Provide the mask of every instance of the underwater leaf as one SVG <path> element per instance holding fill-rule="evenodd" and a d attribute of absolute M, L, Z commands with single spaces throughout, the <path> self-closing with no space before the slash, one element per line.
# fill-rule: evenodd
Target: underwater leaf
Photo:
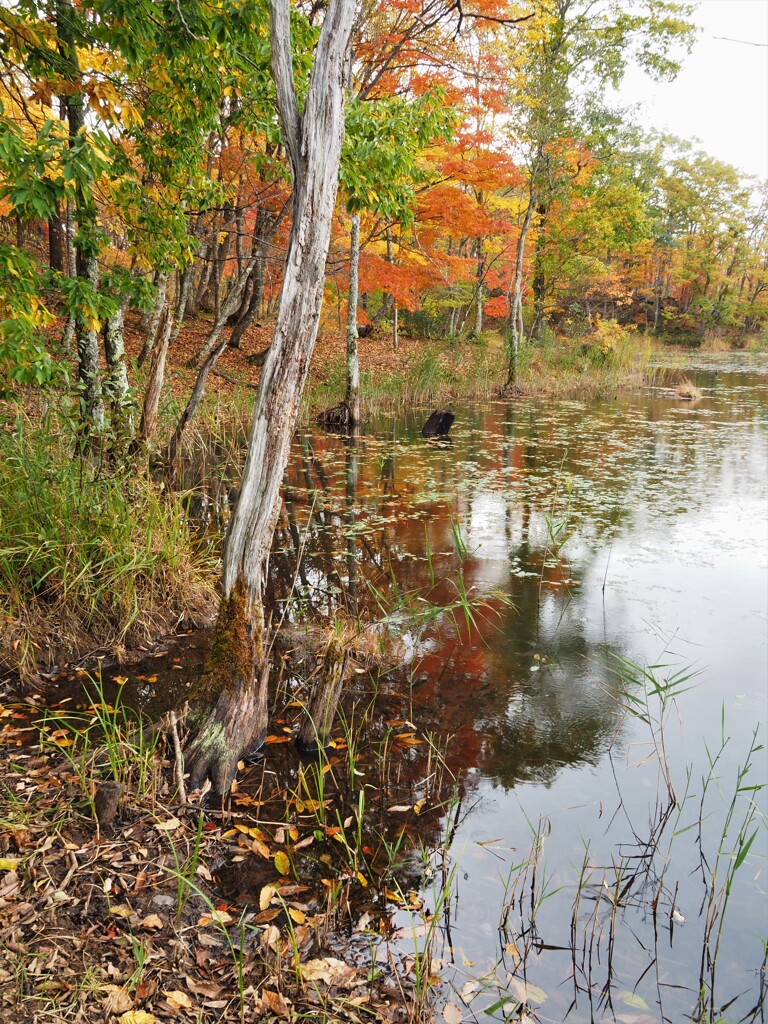
<path fill-rule="evenodd" d="M 509 986 L 515 997 L 520 1003 L 531 1004 L 540 1004 L 546 1001 L 548 997 L 546 993 L 541 989 L 531 984 L 523 982 L 516 978 L 512 977 L 509 980 Z"/>
<path fill-rule="evenodd" d="M 640 1009 L 649 1009 L 648 1005 L 643 998 L 635 993 L 627 991 L 618 993 L 618 998 L 626 1005 Z"/>

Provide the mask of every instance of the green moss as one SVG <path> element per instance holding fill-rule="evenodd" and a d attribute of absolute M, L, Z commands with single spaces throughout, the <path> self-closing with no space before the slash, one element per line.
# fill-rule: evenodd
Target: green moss
<path fill-rule="evenodd" d="M 262 660 L 263 619 L 260 608 L 255 615 L 249 608 L 250 603 L 244 578 L 239 577 L 230 595 L 221 601 L 204 672 L 191 696 L 193 701 L 211 702 L 223 693 L 234 693 L 252 685 L 255 670 Z"/>

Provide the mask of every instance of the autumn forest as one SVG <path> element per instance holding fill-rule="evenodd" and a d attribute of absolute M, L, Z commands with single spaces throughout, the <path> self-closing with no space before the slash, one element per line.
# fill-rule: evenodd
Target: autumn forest
<path fill-rule="evenodd" d="M 542 1024 L 762 1023 L 768 999 L 764 878 L 768 816 L 760 770 L 764 720 L 768 424 L 768 185 L 619 102 L 627 77 L 673 83 L 702 34 L 696 5 L 678 0 L 0 0 L 0 1019 L 43 1024 L 275 1021 Z"/>

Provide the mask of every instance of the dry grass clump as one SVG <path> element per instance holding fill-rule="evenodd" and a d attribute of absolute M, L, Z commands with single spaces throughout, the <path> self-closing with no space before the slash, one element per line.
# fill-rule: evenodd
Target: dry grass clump
<path fill-rule="evenodd" d="M 689 401 L 696 401 L 702 399 L 702 393 L 685 374 L 678 385 L 675 392 L 678 399 Z"/>
<path fill-rule="evenodd" d="M 48 414 L 33 424 L 20 413 L 0 438 L 0 648 L 0 669 L 18 672 L 22 677 L 100 652 L 117 655 L 127 647 L 145 643 L 174 628 L 181 620 L 200 621 L 212 612 L 215 578 L 213 556 L 197 549 L 180 496 L 164 495 L 139 470 L 121 474 L 74 457 L 75 439 L 66 422 Z"/>

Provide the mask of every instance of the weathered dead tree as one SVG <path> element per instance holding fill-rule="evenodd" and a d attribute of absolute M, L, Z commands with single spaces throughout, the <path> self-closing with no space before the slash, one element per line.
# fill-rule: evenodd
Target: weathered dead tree
<path fill-rule="evenodd" d="M 239 497 L 229 527 L 223 559 L 222 598 L 206 668 L 193 695 L 196 733 L 185 754 L 191 789 L 198 789 L 209 777 L 215 789 L 223 793 L 229 787 L 239 756 L 266 730 L 268 661 L 265 649 L 263 599 L 267 562 L 279 510 L 281 484 L 319 322 L 344 126 L 344 102 L 350 69 L 351 40 L 355 0 L 330 0 L 316 49 L 314 66 L 301 116 L 294 88 L 291 48 L 289 0 L 270 0 L 272 66 L 284 142 L 290 158 L 293 183 L 293 217 L 274 336 L 262 370 Z M 215 699 L 213 711 L 206 710 Z"/>
<path fill-rule="evenodd" d="M 320 669 L 319 678 L 314 684 L 296 740 L 297 747 L 303 752 L 314 753 L 324 749 L 328 744 L 336 713 L 342 693 L 347 672 L 348 653 L 342 638 L 334 634 L 329 639 Z"/>

